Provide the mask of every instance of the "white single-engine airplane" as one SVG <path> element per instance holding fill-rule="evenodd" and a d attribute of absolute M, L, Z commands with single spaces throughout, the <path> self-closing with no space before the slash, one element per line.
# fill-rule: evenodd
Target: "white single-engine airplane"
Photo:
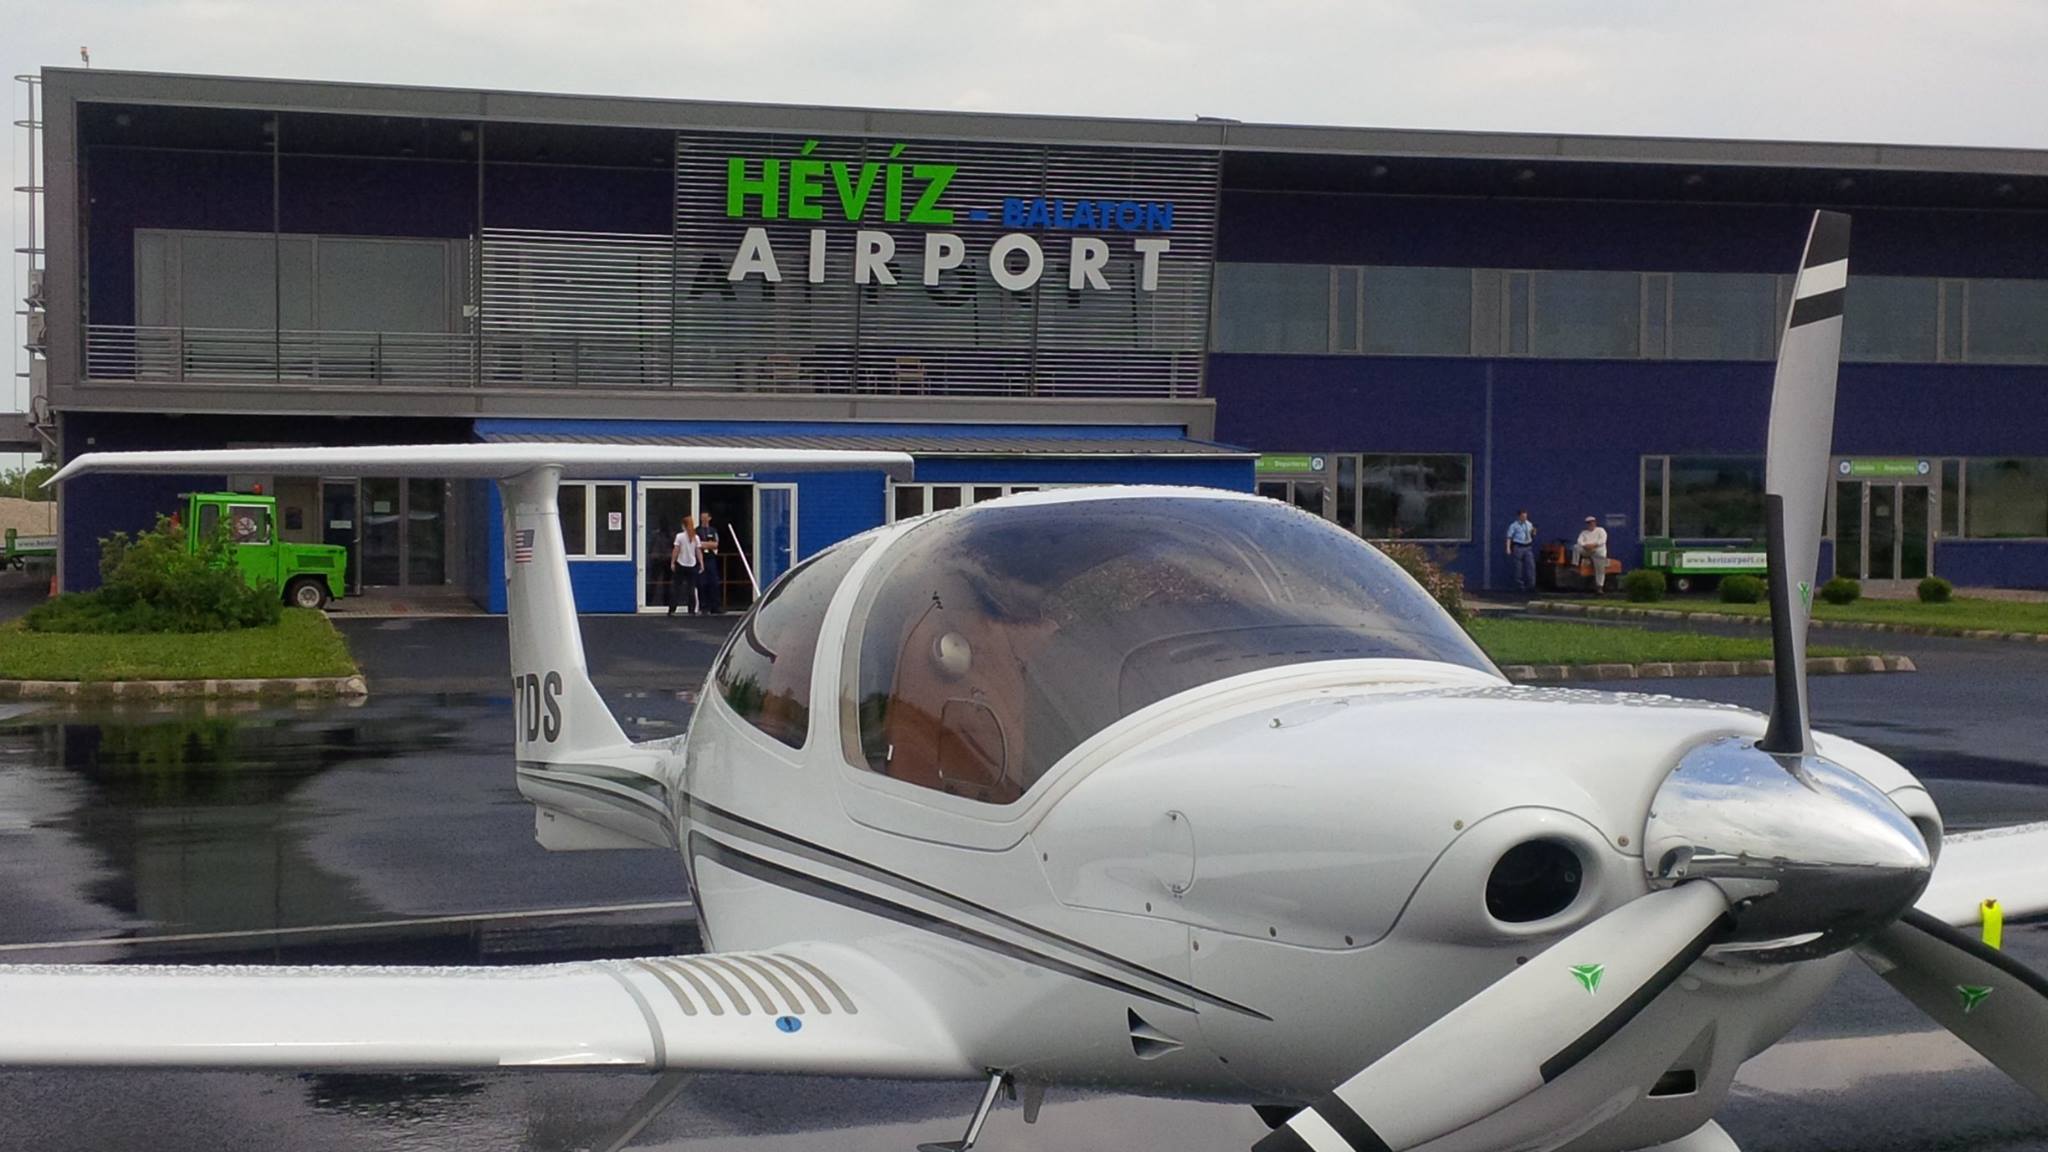
<path fill-rule="evenodd" d="M 999 1091 L 1022 1088 L 1030 1120 L 1048 1084 L 1250 1103 L 1274 1126 L 1259 1151 L 1731 1149 L 1713 1117 L 1741 1063 L 1783 1037 L 1858 955 L 1932 1017 L 2032 1090 L 2048 1093 L 2048 982 L 1970 933 L 1988 896 L 2015 916 L 2048 911 L 2048 825 L 1944 838 L 1937 808 L 1912 774 L 1871 748 L 1809 731 L 1804 654 L 1830 448 L 1849 220 L 1820 212 L 1810 231 L 1775 375 L 1766 482 L 1777 692 L 1771 714 L 1657 697 L 1512 686 L 1418 585 L 1375 550 L 1328 523 L 1270 500 L 1209 490 L 1126 488 L 1041 492 L 902 522 L 825 549 L 772 585 L 725 645 L 685 738 L 630 742 L 588 678 L 555 509 L 560 478 L 713 471 L 876 468 L 907 475 L 900 454 L 532 444 L 89 454 L 59 473 L 186 471 L 492 477 L 503 492 L 519 789 L 536 804 L 538 839 L 555 850 L 669 846 L 684 854 L 707 947 L 705 955 L 504 968 L 0 967 L 0 1064 L 394 1069 L 607 1068 L 971 1079 L 984 1086 L 959 1148 L 973 1144 Z"/>

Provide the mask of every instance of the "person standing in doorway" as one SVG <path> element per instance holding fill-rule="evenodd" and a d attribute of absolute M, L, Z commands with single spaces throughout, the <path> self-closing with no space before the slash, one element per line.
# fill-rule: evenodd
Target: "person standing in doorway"
<path fill-rule="evenodd" d="M 1604 583 L 1608 561 L 1608 538 L 1606 530 L 1598 524 L 1597 518 L 1589 515 L 1585 518 L 1584 527 L 1577 538 L 1574 550 L 1574 565 L 1590 562 L 1592 587 L 1596 595 L 1604 595 Z"/>
<path fill-rule="evenodd" d="M 1528 510 L 1518 510 L 1517 518 L 1508 526 L 1506 534 L 1506 552 L 1513 561 L 1517 591 L 1525 595 L 1532 595 L 1536 589 L 1536 569 L 1534 545 L 1536 529 L 1530 520 Z"/>
<path fill-rule="evenodd" d="M 698 611 L 698 575 L 700 563 L 700 552 L 694 532 L 686 518 L 681 529 L 674 535 L 671 546 L 669 579 L 666 597 L 669 617 L 676 614 L 679 599 L 686 615 Z"/>
<path fill-rule="evenodd" d="M 707 511 L 700 514 L 696 535 L 700 558 L 698 569 L 699 612 L 718 615 L 723 612 L 719 547 L 719 533 L 712 520 L 711 514 Z"/>

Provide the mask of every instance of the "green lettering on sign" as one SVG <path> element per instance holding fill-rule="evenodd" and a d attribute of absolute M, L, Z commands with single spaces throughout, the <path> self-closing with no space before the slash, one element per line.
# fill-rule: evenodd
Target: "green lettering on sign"
<path fill-rule="evenodd" d="M 1257 459 L 1256 471 L 1261 473 L 1302 472 L 1315 471 L 1311 456 L 1306 454 L 1288 454 L 1286 455 L 1262 455 Z"/>
<path fill-rule="evenodd" d="M 1840 475 L 1850 478 L 1894 478 L 1927 476 L 1932 472 L 1929 460 L 1915 458 L 1848 458 L 1838 462 L 1837 471 Z"/>

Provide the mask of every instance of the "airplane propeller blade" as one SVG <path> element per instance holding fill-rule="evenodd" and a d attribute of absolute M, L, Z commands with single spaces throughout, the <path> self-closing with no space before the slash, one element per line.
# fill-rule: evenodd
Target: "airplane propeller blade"
<path fill-rule="evenodd" d="M 1768 752 L 1801 755 L 1813 752 L 1807 695 L 1806 644 L 1825 508 L 1850 237 L 1850 217 L 1823 210 L 1814 214 L 1776 367 L 1769 422 L 1765 485 L 1766 540 L 1775 668 L 1775 694 L 1767 732 L 1759 746 Z"/>
<path fill-rule="evenodd" d="M 2048 1047 L 2041 1040 L 2048 1032 L 2048 978 L 1931 915 L 1915 910 L 1864 944 L 1858 953 L 1890 984 L 1941 1025 L 2036 1095 L 2048 1100 Z"/>
<path fill-rule="evenodd" d="M 1633 900 L 1572 933 L 1465 1002 L 1257 1142 L 1254 1152 L 1400 1152 L 1450 1133 L 1501 1110 L 1559 1077 L 1630 1023 L 1724 932 L 1730 903 L 1717 886 L 1704 882 L 1684 884 Z"/>

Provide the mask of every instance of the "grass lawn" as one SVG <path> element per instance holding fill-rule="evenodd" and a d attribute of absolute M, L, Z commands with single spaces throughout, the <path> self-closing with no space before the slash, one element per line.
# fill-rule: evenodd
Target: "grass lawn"
<path fill-rule="evenodd" d="M 2048 632 L 2048 603 L 1957 598 L 1946 604 L 1928 604 L 1913 600 L 1860 600 L 1841 606 L 1816 601 L 1815 618 L 1822 621 L 1867 622 L 1971 630 L 1988 630 L 2037 633 Z M 1624 607 L 1672 610 L 1682 612 L 1711 612 L 1768 617 L 1768 604 L 1725 604 L 1715 600 L 1691 600 L 1687 599 L 1641 604 L 1618 601 Z"/>
<path fill-rule="evenodd" d="M 1773 653 L 1769 637 L 1732 637 L 1536 619 L 1506 619 L 1483 617 L 1472 620 L 1466 627 L 1483 648 L 1499 664 L 1572 664 L 1750 660 L 1769 659 Z M 1811 647 L 1808 654 L 1816 656 L 1855 655 L 1862 650 L 1837 647 Z"/>
<path fill-rule="evenodd" d="M 322 612 L 287 607 L 278 626 L 201 634 L 93 634 L 28 632 L 18 622 L 0 626 L 0 679 L 105 681 L 114 680 L 287 678 L 348 676 L 358 672 L 342 638 Z"/>

